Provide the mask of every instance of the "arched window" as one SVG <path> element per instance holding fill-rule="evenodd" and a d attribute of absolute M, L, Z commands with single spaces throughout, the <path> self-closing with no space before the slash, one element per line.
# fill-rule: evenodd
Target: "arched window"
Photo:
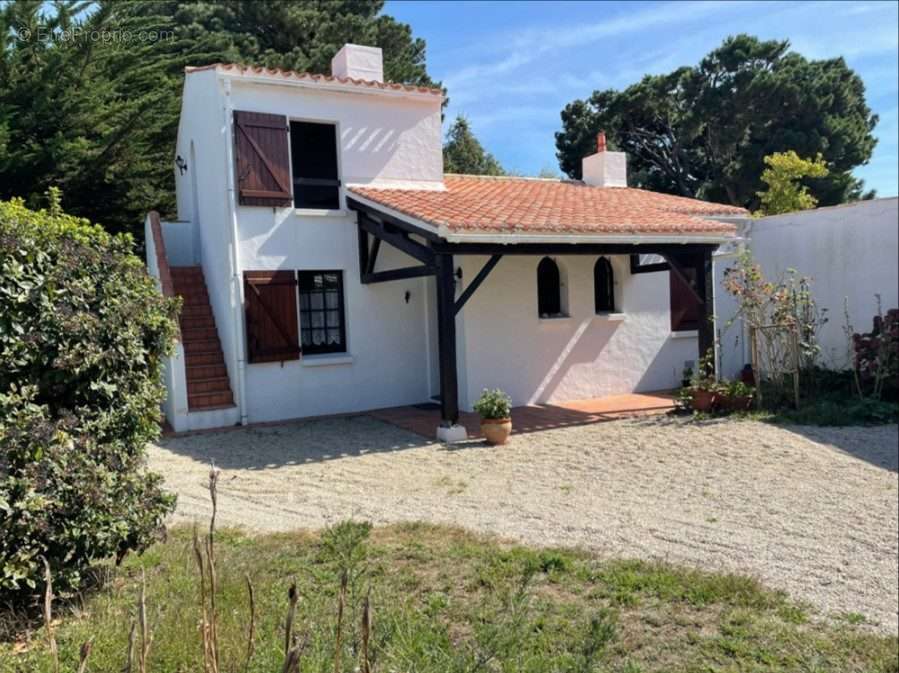
<path fill-rule="evenodd" d="M 558 317 L 562 314 L 560 273 L 557 265 L 551 258 L 545 257 L 539 262 L 537 269 L 538 301 L 538 315 L 542 318 Z"/>
<path fill-rule="evenodd" d="M 595 264 L 594 269 L 594 281 L 595 313 L 615 312 L 614 291 L 614 280 L 612 266 L 608 259 L 604 257 L 600 257 Z"/>

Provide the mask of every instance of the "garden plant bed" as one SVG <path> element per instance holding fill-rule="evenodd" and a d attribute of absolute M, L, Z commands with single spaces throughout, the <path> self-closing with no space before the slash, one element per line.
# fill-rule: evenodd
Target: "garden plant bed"
<path fill-rule="evenodd" d="M 374 671 L 418 671 L 424 673 L 471 670 L 486 659 L 480 670 L 535 671 L 803 671 L 896 671 L 897 638 L 871 633 L 850 614 L 838 625 L 821 624 L 808 609 L 742 575 L 703 573 L 660 562 L 603 560 L 585 552 L 515 546 L 452 528 L 417 523 L 375 528 L 366 544 L 365 573 L 350 585 L 345 616 L 341 671 L 352 671 L 359 644 L 359 602 L 371 587 L 372 625 L 371 659 Z M 333 670 L 338 579 L 334 557 L 313 533 L 299 532 L 253 536 L 233 530 L 221 530 L 216 541 L 219 592 L 217 598 L 221 670 L 244 670 L 249 616 L 245 575 L 253 580 L 256 610 L 254 650 L 247 672 L 280 671 L 288 587 L 295 579 L 299 595 L 296 632 L 307 641 L 301 671 Z M 119 570 L 111 570 L 105 585 L 74 605 L 57 605 L 56 637 L 65 671 L 74 671 L 80 644 L 93 635 L 90 671 L 119 671 L 127 653 L 128 627 L 139 592 L 141 569 L 146 570 L 146 603 L 153 636 L 147 671 L 202 671 L 199 590 L 189 528 L 182 527 L 142 556 L 130 556 Z M 42 632 L 36 630 L 29 639 L 0 645 L 0 671 L 52 672 Z M 532 573 L 524 591 L 518 591 L 529 568 Z"/>

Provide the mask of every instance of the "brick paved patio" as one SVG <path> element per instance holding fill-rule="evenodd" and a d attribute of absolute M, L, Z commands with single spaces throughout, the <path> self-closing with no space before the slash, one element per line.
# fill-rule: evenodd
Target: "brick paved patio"
<path fill-rule="evenodd" d="M 643 394 L 624 394 L 564 403 L 515 407 L 512 411 L 513 434 L 523 434 L 555 428 L 583 425 L 639 415 L 665 413 L 674 408 L 674 397 L 668 391 Z M 440 421 L 440 409 L 438 404 L 389 408 L 368 412 L 368 415 L 428 438 L 433 438 Z M 471 438 L 481 437 L 479 415 L 469 412 L 461 412 L 460 423 L 464 424 Z"/>

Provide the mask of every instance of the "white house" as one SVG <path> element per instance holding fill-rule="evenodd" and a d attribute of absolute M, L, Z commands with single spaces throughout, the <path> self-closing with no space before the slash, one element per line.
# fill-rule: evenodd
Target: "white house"
<path fill-rule="evenodd" d="M 459 436 L 458 409 L 469 409 L 483 388 L 503 387 L 518 405 L 675 388 L 685 368 L 713 343 L 711 256 L 719 244 L 733 239 L 742 209 L 627 188 L 625 155 L 607 150 L 601 134 L 596 153 L 584 159 L 584 181 L 443 175 L 440 90 L 383 82 L 380 49 L 346 44 L 332 61 L 332 77 L 221 64 L 187 69 L 175 161 L 179 221 L 160 223 L 152 213 L 147 220 L 147 264 L 166 290 L 184 296 L 180 343 L 166 370 L 168 420 L 176 431 L 364 410 L 441 400 L 441 438 Z"/>
<path fill-rule="evenodd" d="M 821 365 L 839 370 L 850 366 L 844 314 L 847 307 L 850 325 L 858 332 L 870 332 L 879 294 L 883 312 L 899 306 L 899 199 L 892 197 L 772 216 L 745 222 L 742 233 L 767 278 L 778 279 L 793 269 L 799 276 L 811 277 L 811 290 L 818 308 L 825 311 L 827 320 L 817 335 L 821 350 Z M 716 312 L 720 318 L 721 374 L 733 377 L 749 359 L 749 350 L 740 321 L 726 328 L 737 308 L 732 297 L 719 289 L 716 294 Z M 732 258 L 722 254 L 716 261 L 716 275 L 720 289 L 724 270 L 733 263 Z"/>

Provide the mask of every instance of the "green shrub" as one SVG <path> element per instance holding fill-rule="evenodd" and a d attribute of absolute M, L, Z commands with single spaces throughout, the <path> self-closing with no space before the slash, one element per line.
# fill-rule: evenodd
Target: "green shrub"
<path fill-rule="evenodd" d="M 62 214 L 56 204 L 48 211 L 31 211 L 19 200 L 0 202 L 0 599 L 21 598 L 42 588 L 43 557 L 51 568 L 55 587 L 61 591 L 77 588 L 91 562 L 147 547 L 174 503 L 162 490 L 159 477 L 145 471 L 145 443 L 158 435 L 160 404 L 165 394 L 161 382 L 162 357 L 173 347 L 177 301 L 163 298 L 138 258 L 133 255 L 130 236 L 111 236 L 84 220 Z"/>
<path fill-rule="evenodd" d="M 481 396 L 473 405 L 474 411 L 478 413 L 483 419 L 505 419 L 510 417 L 511 411 L 511 399 L 506 393 L 499 389 L 492 390 L 484 389 Z"/>

